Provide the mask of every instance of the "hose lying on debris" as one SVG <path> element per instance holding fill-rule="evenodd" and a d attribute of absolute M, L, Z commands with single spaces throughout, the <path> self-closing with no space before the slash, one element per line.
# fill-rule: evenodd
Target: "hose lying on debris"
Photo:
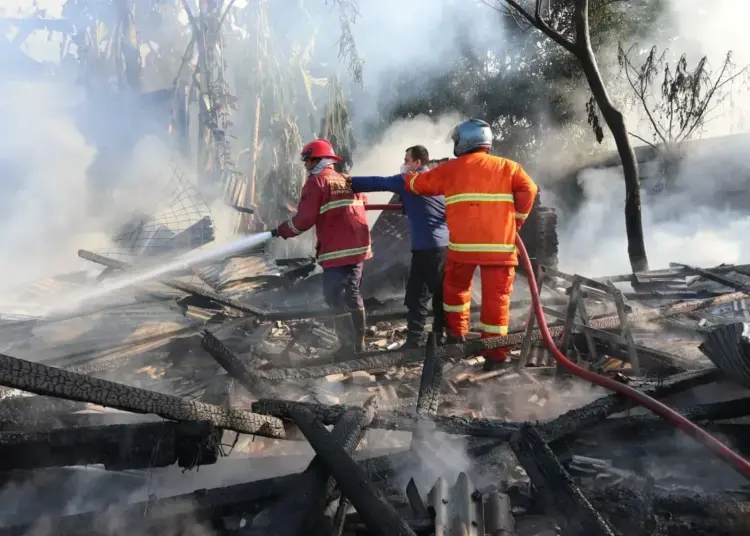
<path fill-rule="evenodd" d="M 710 434 L 679 413 L 646 394 L 616 380 L 594 373 L 575 364 L 559 351 L 553 339 L 545 318 L 534 272 L 526 249 L 520 237 L 516 236 L 516 244 L 524 270 L 527 275 L 533 310 L 536 317 L 542 339 L 556 362 L 574 375 L 624 396 L 658 415 L 702 444 L 729 464 L 750 481 L 750 463 Z M 403 207 L 397 203 L 390 205 L 368 205 L 365 209 L 376 210 L 399 210 Z"/>
<path fill-rule="evenodd" d="M 717 439 L 682 415 L 646 394 L 616 380 L 594 373 L 575 364 L 559 351 L 553 339 L 546 322 L 533 269 L 525 247 L 521 239 L 517 236 L 516 244 L 523 267 L 527 275 L 534 313 L 545 345 L 559 365 L 563 367 L 576 376 L 622 395 L 655 413 L 705 446 L 715 454 L 728 463 L 741 474 L 750 480 L 750 463 L 741 456 L 726 446 Z"/>

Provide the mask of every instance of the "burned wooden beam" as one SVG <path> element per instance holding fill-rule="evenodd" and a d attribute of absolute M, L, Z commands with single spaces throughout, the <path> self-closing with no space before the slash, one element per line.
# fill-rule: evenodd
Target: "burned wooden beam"
<path fill-rule="evenodd" d="M 261 396 L 267 393 L 268 387 L 264 385 L 250 369 L 210 331 L 206 330 L 201 340 L 201 345 L 206 352 L 217 361 L 220 366 L 225 369 L 230 377 L 234 379 L 246 389 L 251 394 L 255 396 Z"/>
<path fill-rule="evenodd" d="M 253 375 L 259 379 L 269 381 L 299 380 L 319 378 L 335 374 L 341 374 L 359 371 L 384 370 L 394 366 L 420 362 L 423 358 L 423 350 L 419 349 L 414 351 L 394 352 L 373 352 L 359 359 L 326 365 L 321 365 L 309 367 L 289 368 L 279 368 L 264 370 L 258 370 Z"/>
<path fill-rule="evenodd" d="M 667 534 L 675 536 L 711 536 L 721 534 L 741 535 L 747 533 L 747 528 L 750 524 L 750 504 L 735 493 L 692 493 L 688 491 L 671 491 L 651 487 L 616 484 L 603 487 L 595 487 L 585 492 L 592 503 L 622 534 L 637 536 L 650 536 L 654 534 Z"/>
<path fill-rule="evenodd" d="M 170 420 L 183 421 L 208 421 L 218 428 L 249 434 L 280 439 L 286 438 L 283 423 L 278 419 L 241 410 L 221 407 L 95 378 L 0 354 L 0 385 L 11 387 L 41 395 L 52 396 L 77 401 L 86 402 L 136 413 L 155 414 Z"/>
<path fill-rule="evenodd" d="M 518 430 L 518 424 L 489 419 L 476 419 L 460 416 L 435 415 L 426 419 L 414 413 L 405 412 L 399 413 L 380 413 L 373 419 L 371 427 L 376 428 L 401 431 L 414 431 L 423 426 L 425 422 L 431 422 L 439 429 L 450 434 L 492 438 L 503 440 L 508 440 L 514 431 Z M 335 424 L 349 407 L 342 405 L 327 406 L 313 403 L 263 399 L 253 403 L 252 408 L 254 412 L 292 420 L 295 411 L 306 411 L 311 412 L 325 425 Z"/>
<path fill-rule="evenodd" d="M 197 523 L 232 515 L 239 516 L 253 516 L 282 495 L 304 473 L 296 473 L 288 475 L 228 486 L 209 489 L 201 489 L 191 493 L 127 504 L 116 505 L 104 512 L 99 511 L 63 516 L 52 520 L 56 535 L 112 536 L 110 523 L 97 522 L 103 518 L 118 520 L 123 533 L 142 534 L 152 531 L 156 534 L 169 533 L 183 519 L 193 525 Z M 357 463 L 373 482 L 383 481 L 392 474 L 414 464 L 414 456 L 407 451 L 361 460 Z M 0 528 L 0 536 L 27 536 L 33 532 L 33 523 Z M 160 527 L 165 530 L 159 532 Z"/>
<path fill-rule="evenodd" d="M 431 416 L 437 414 L 440 396 L 440 392 L 443 376 L 443 362 L 442 358 L 438 356 L 435 332 L 431 332 L 428 336 L 425 352 L 425 360 L 421 376 L 416 411 L 418 415 Z"/>
<path fill-rule="evenodd" d="M 372 533 L 378 536 L 416 536 L 414 532 L 404 520 L 400 518 L 392 506 L 380 497 L 365 472 L 344 450 L 331 439 L 331 435 L 313 413 L 306 410 L 294 410 L 291 417 L 308 440 L 328 471 L 333 475 L 340 490 L 348 499 L 363 519 Z"/>
<path fill-rule="evenodd" d="M 292 536 L 301 535 L 313 525 L 316 517 L 321 514 L 334 487 L 334 481 L 330 478 L 324 463 L 320 456 L 316 454 L 306 470 L 289 488 L 274 506 L 258 515 L 253 521 L 251 534 L 274 536 Z M 372 421 L 377 410 L 377 399 L 373 397 L 367 401 L 362 409 L 354 408 L 346 411 L 338 421 L 331 433 L 331 439 L 349 455 L 362 440 L 366 428 Z"/>
<path fill-rule="evenodd" d="M 523 425 L 511 441 L 511 448 L 529 477 L 546 510 L 556 511 L 566 522 L 562 535 L 567 536 L 614 536 L 615 534 L 586 498 L 556 457 L 537 429 L 532 425 Z"/>
<path fill-rule="evenodd" d="M 547 441 L 554 442 L 604 420 L 611 415 L 625 410 L 632 405 L 631 401 L 618 394 L 612 394 L 598 399 L 582 407 L 569 411 L 557 418 L 540 424 L 539 429 Z M 439 429 L 450 434 L 490 438 L 507 441 L 522 424 L 491 419 L 478 419 L 461 416 L 434 415 L 430 420 Z M 328 406 L 303 402 L 261 399 L 251 405 L 254 412 L 289 420 L 294 410 L 303 409 L 314 412 L 326 425 L 334 424 L 348 407 L 341 405 Z M 641 390 L 650 396 L 665 397 L 689 388 L 710 383 L 720 377 L 720 373 L 715 368 L 701 371 L 678 374 L 662 382 L 644 386 Z M 417 431 L 424 420 L 414 413 L 408 412 L 393 412 L 389 413 L 379 413 L 372 423 L 372 427 L 392 430 L 407 431 Z"/>
<path fill-rule="evenodd" d="M 624 411 L 633 405 L 632 401 L 618 394 L 612 394 L 600 398 L 584 406 L 569 411 L 557 418 L 540 425 L 540 430 L 547 441 L 554 442 L 562 439 L 578 430 L 584 429 L 604 420 L 610 415 Z M 691 388 L 710 383 L 721 377 L 721 373 L 716 369 L 706 369 L 699 371 L 692 371 L 675 375 L 662 382 L 641 387 L 642 391 L 652 397 L 665 397 Z"/>
<path fill-rule="evenodd" d="M 92 427 L 63 428 L 42 432 L 0 432 L 0 471 L 79 465 L 103 464 L 107 469 L 120 470 L 153 467 L 165 467 L 178 462 L 180 467 L 190 467 L 215 463 L 218 457 L 218 444 L 215 439 L 213 425 L 206 422 L 159 422 L 153 423 L 115 425 Z"/>

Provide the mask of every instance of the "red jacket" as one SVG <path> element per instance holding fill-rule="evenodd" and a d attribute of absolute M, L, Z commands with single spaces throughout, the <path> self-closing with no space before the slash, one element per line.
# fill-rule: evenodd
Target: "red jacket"
<path fill-rule="evenodd" d="M 317 238 L 316 252 L 318 262 L 324 269 L 360 263 L 372 257 L 370 234 L 364 206 L 367 199 L 364 194 L 354 194 L 346 178 L 334 171 L 332 167 L 327 167 L 319 174 L 310 176 L 303 187 L 296 215 L 288 221 L 281 224 L 278 228 L 279 235 L 284 238 L 297 236 L 315 225 Z"/>

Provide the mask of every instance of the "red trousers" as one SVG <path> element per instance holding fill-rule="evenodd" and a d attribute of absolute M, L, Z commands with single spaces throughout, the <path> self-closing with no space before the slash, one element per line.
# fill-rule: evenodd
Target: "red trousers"
<path fill-rule="evenodd" d="M 481 309 L 480 328 L 482 338 L 497 337 L 507 334 L 510 317 L 510 299 L 516 270 L 513 266 L 491 265 L 480 265 L 481 275 Z M 460 337 L 465 336 L 469 330 L 472 280 L 477 265 L 457 262 L 449 259 L 446 261 L 443 288 L 443 297 L 446 327 L 449 335 Z M 502 362 L 509 358 L 509 351 L 506 347 L 483 351 L 484 357 Z"/>

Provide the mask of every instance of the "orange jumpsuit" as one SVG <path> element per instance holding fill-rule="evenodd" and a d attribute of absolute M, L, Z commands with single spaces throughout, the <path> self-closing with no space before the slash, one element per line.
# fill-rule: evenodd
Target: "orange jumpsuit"
<path fill-rule="evenodd" d="M 469 330 L 472 279 L 477 266 L 481 267 L 481 281 L 482 291 L 480 329 L 483 338 L 507 335 L 510 317 L 510 298 L 516 267 L 518 263 L 515 245 L 516 233 L 521 227 L 532 208 L 538 189 L 532 180 L 518 163 L 480 151 L 467 154 L 441 164 L 429 171 L 405 176 L 405 188 L 414 194 L 427 196 L 444 195 L 446 203 L 446 218 L 449 231 L 449 240 L 443 287 L 443 295 L 446 325 L 449 335 L 462 338 Z M 509 358 L 507 347 L 484 351 L 485 357 L 502 362 Z"/>

